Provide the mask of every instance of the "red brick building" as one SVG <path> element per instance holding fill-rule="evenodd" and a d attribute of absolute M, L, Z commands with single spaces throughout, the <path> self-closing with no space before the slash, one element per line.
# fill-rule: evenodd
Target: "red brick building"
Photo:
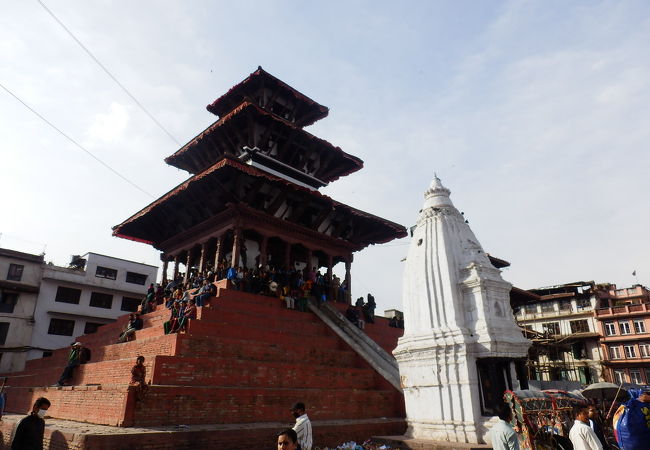
<path fill-rule="evenodd" d="M 622 383 L 627 382 L 641 384 L 650 384 L 650 292 L 645 286 L 635 285 L 629 288 L 617 289 L 615 285 L 603 286 L 599 293 L 599 307 L 595 310 L 595 314 L 601 335 L 600 343 L 604 357 L 603 361 L 605 378 L 609 381 L 616 383 Z"/>

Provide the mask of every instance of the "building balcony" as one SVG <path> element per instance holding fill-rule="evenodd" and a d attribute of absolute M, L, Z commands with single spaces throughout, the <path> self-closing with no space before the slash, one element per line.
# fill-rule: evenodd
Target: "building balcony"
<path fill-rule="evenodd" d="M 632 315 L 637 315 L 646 314 L 650 312 L 650 304 L 646 303 L 641 303 L 643 304 L 626 305 L 603 308 L 599 308 L 595 310 L 595 314 L 598 319 L 603 318 L 615 316 Z"/>

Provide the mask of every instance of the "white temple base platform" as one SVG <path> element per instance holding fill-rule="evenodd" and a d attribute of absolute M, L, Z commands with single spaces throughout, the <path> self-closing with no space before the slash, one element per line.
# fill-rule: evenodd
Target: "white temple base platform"
<path fill-rule="evenodd" d="M 415 439 L 404 436 L 373 436 L 372 441 L 377 444 L 383 444 L 394 448 L 398 448 L 402 450 L 485 450 L 492 449 L 491 446 L 483 444 L 473 444 L 453 442 L 439 441 L 423 439 Z"/>

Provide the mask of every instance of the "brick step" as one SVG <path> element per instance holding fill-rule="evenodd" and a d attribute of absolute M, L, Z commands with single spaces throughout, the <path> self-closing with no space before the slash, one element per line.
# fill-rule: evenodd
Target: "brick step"
<path fill-rule="evenodd" d="M 89 423 L 117 426 L 124 426 L 125 413 L 129 385 L 104 385 L 99 386 L 47 387 L 13 387 L 7 389 L 7 396 L 6 411 L 24 414 L 31 409 L 34 402 L 38 397 L 45 397 L 51 402 L 51 406 L 48 410 L 48 415 L 54 418 L 81 421 Z"/>
<path fill-rule="evenodd" d="M 315 316 L 310 313 L 303 313 L 296 311 L 289 311 L 291 314 L 281 317 L 274 315 L 264 315 L 266 314 L 252 315 L 237 311 L 212 311 L 202 313 L 199 320 L 219 327 L 230 326 L 239 327 L 243 325 L 247 327 L 253 327 L 270 331 L 282 331 L 289 330 L 295 333 L 307 335 L 333 335 L 332 330 Z"/>
<path fill-rule="evenodd" d="M 185 428 L 169 427 L 154 429 L 119 428 L 109 426 L 97 425 L 89 426 L 81 422 L 53 420 L 48 419 L 44 435 L 46 445 L 50 442 L 49 448 L 54 448 L 79 449 L 81 444 L 84 449 L 103 450 L 130 450 L 142 448 L 146 442 L 146 448 L 160 450 L 184 450 L 207 449 L 232 450 L 269 448 L 269 442 L 274 443 L 272 438 L 279 429 L 287 426 L 290 421 L 223 425 L 218 424 L 204 425 L 196 425 L 188 424 Z M 406 429 L 406 422 L 402 417 L 355 420 L 312 421 L 313 430 L 314 448 L 334 448 L 344 440 L 362 442 L 372 436 L 395 437 L 403 435 Z M 25 415 L 5 414 L 0 422 L 0 432 L 2 436 L 9 437 L 18 423 Z M 389 443 L 394 448 L 400 447 L 404 440 L 377 439 L 373 437 L 373 442 Z"/>
<path fill-rule="evenodd" d="M 210 305 L 210 309 L 218 311 L 237 311 L 243 314 L 260 315 L 286 315 L 287 313 L 298 312 L 295 310 L 289 310 L 282 304 L 278 298 L 263 297 L 264 300 L 260 302 L 255 302 L 241 301 L 235 298 L 228 298 L 224 299 L 216 298 Z"/>
<path fill-rule="evenodd" d="M 91 347 L 91 361 L 86 365 L 82 365 L 75 372 L 75 376 L 85 366 L 91 367 L 96 363 L 103 361 L 111 361 L 123 359 L 131 360 L 133 366 L 136 357 L 142 355 L 148 360 L 152 360 L 157 355 L 173 355 L 178 335 L 163 335 L 145 339 L 136 340 L 120 344 L 112 344 L 105 346 Z M 49 357 L 29 361 L 24 372 L 6 374 L 9 378 L 8 384 L 18 386 L 47 386 L 57 382 L 65 366 L 67 359 L 67 349 L 63 349 L 66 355 L 65 359 Z M 43 377 L 42 381 L 39 377 Z"/>
<path fill-rule="evenodd" d="M 198 320 L 189 322 L 187 329 L 187 334 L 194 336 L 219 336 L 247 340 L 267 342 L 285 343 L 295 346 L 304 345 L 305 339 L 310 339 L 310 345 L 315 345 L 313 341 L 317 342 L 330 348 L 339 348 L 345 343 L 332 333 L 328 335 L 310 335 L 290 328 L 280 331 L 275 331 L 260 327 L 254 327 L 244 324 L 237 326 L 230 324 L 226 326 L 218 326 L 218 324 Z"/>
<path fill-rule="evenodd" d="M 349 348 L 340 348 L 336 346 L 330 348 L 325 345 L 306 345 L 298 339 L 288 347 L 272 341 L 252 341 L 220 336 L 196 336 L 185 334 L 180 334 L 175 355 L 195 357 L 247 359 L 254 361 L 284 361 L 290 363 L 300 362 L 308 367 L 314 364 L 341 367 L 358 367 L 361 360 L 359 356 Z M 331 344 L 330 339 L 325 344 Z"/>
<path fill-rule="evenodd" d="M 96 333 L 81 336 L 77 339 L 86 346 L 90 347 L 100 345 L 106 345 L 113 342 L 116 342 L 118 338 L 122 333 L 126 327 L 128 322 L 128 315 L 125 320 L 120 321 L 119 326 L 114 323 L 102 326 L 98 329 Z M 167 320 L 170 314 L 164 307 L 163 310 L 153 312 L 142 316 L 143 322 L 143 329 L 150 328 L 156 326 L 162 327 L 162 323 Z"/>
<path fill-rule="evenodd" d="M 306 403 L 310 417 L 315 420 L 352 419 L 366 419 L 382 417 L 403 417 L 402 396 L 396 391 L 370 391 L 350 389 L 314 389 L 240 388 L 161 386 L 150 386 L 144 399 L 136 403 L 133 426 L 171 425 L 176 424 L 209 424 L 214 423 L 229 424 L 258 422 L 289 421 L 288 409 L 294 401 L 299 400 Z"/>
<path fill-rule="evenodd" d="M 273 302 L 272 304 L 264 305 L 240 304 L 234 302 L 231 304 L 226 304 L 226 302 L 203 308 L 199 308 L 198 318 L 205 319 L 211 319 L 226 313 L 238 314 L 248 317 L 267 317 L 271 316 L 283 320 L 294 320 L 298 317 L 302 321 L 317 323 L 321 323 L 320 319 L 314 315 L 309 313 L 303 313 L 297 310 L 288 309 L 282 304 Z"/>
<path fill-rule="evenodd" d="M 358 389 L 360 390 L 376 388 L 376 375 L 373 369 L 365 368 L 349 368 L 320 365 L 310 365 L 306 371 L 304 364 L 300 363 L 255 361 L 229 358 L 200 358 L 165 356 L 155 357 L 152 379 L 153 384 L 160 385 L 220 386 L 241 387 L 264 387 L 285 388 Z M 102 382 L 116 382 L 119 380 L 107 379 Z"/>

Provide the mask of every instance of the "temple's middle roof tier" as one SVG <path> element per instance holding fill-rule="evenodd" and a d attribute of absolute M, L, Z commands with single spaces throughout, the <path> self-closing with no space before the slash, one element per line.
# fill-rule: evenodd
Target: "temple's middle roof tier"
<path fill-rule="evenodd" d="M 257 148 L 261 154 L 265 155 L 306 174 L 327 183 L 354 172 L 364 167 L 362 160 L 309 133 L 293 123 L 276 115 L 249 101 L 244 101 L 227 114 L 211 125 L 176 152 L 164 160 L 169 164 L 194 174 L 199 173 L 214 164 L 225 155 L 240 156 L 244 154 L 244 147 Z"/>

